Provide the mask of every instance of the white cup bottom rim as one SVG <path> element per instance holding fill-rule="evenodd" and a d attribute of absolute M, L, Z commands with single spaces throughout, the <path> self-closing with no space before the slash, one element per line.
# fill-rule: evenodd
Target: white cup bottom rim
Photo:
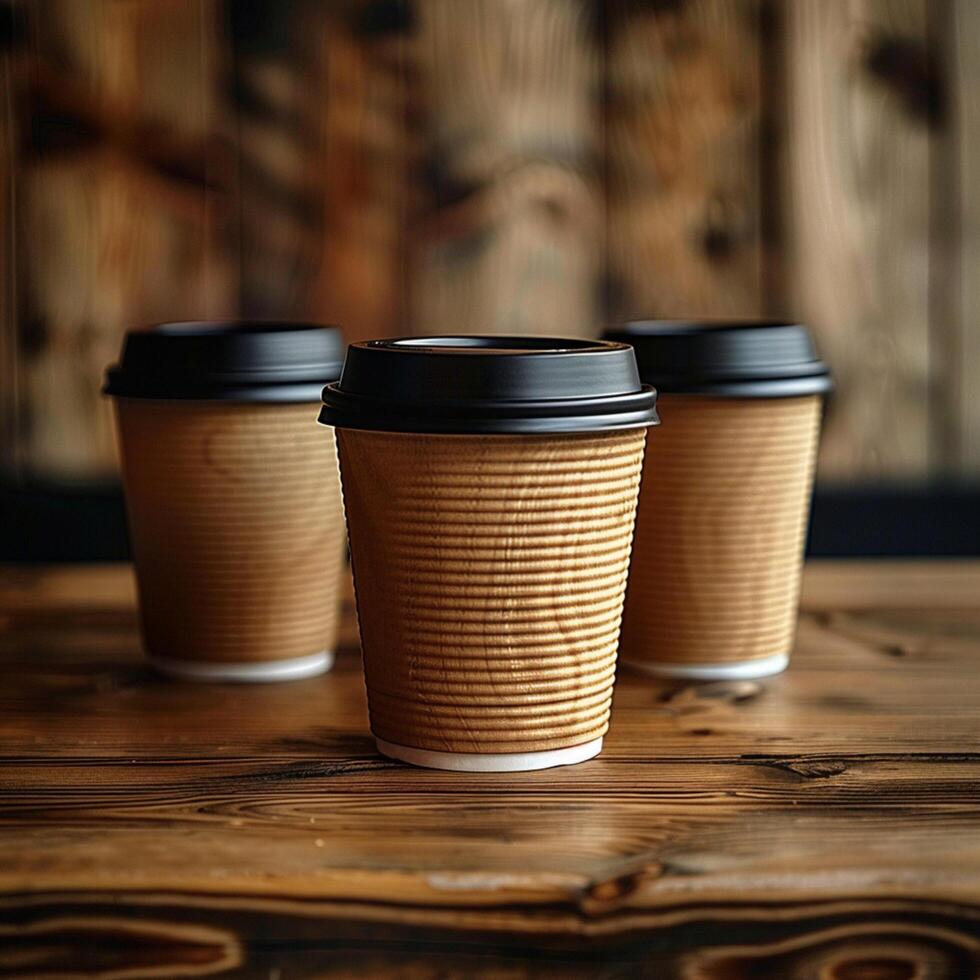
<path fill-rule="evenodd" d="M 782 653 L 769 657 L 721 664 L 721 663 L 682 664 L 659 661 L 641 661 L 622 658 L 621 662 L 631 668 L 658 677 L 670 679 L 709 680 L 753 679 L 776 675 L 785 670 L 789 663 L 789 653 Z"/>
<path fill-rule="evenodd" d="M 330 670 L 334 661 L 334 653 L 330 650 L 322 650 L 310 655 L 280 660 L 256 662 L 207 662 L 186 660 L 149 655 L 148 659 L 151 666 L 166 675 L 184 680 L 208 682 L 263 683 L 301 679 L 316 676 Z"/>
<path fill-rule="evenodd" d="M 401 745 L 376 738 L 377 747 L 381 754 L 419 767 L 466 772 L 514 772 L 538 770 L 587 761 L 600 753 L 604 738 L 599 738 L 574 746 L 552 750 L 521 753 L 464 753 L 433 751 Z"/>

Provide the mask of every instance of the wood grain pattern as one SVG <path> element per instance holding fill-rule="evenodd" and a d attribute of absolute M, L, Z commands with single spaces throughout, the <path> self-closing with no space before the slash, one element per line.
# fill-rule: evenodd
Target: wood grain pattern
<path fill-rule="evenodd" d="M 820 423 L 821 398 L 727 399 L 665 394 L 658 399 L 663 425 L 650 433 L 624 619 L 621 655 L 630 662 L 652 666 L 722 665 L 788 655 L 793 645 L 800 577 Z"/>
<path fill-rule="evenodd" d="M 603 737 L 608 726 L 623 602 L 646 430 L 552 437 L 455 436 L 339 430 L 339 445 L 372 725 L 376 737 L 399 746 L 456 753 L 526 753 L 573 747 Z"/>
<path fill-rule="evenodd" d="M 313 298 L 325 243 L 326 199 L 329 183 L 325 178 L 327 94 L 326 37 L 335 24 L 327 5 L 254 0 L 249 3 L 224 2 L 222 6 L 229 50 L 227 87 L 231 120 L 230 135 L 237 163 L 236 199 L 239 312 L 246 318 L 315 319 Z"/>
<path fill-rule="evenodd" d="M 319 32 L 318 87 L 321 149 L 316 178 L 323 182 L 321 254 L 308 303 L 308 315 L 319 321 L 341 324 L 349 342 L 404 333 L 409 320 L 408 243 L 419 192 L 415 182 L 419 171 L 422 143 L 416 118 L 419 96 L 408 6 L 375 4 L 372 0 L 357 0 L 339 7 L 347 16 L 339 16 L 332 5 L 317 5 L 314 26 Z"/>
<path fill-rule="evenodd" d="M 949 416 L 957 439 L 952 458 L 945 461 L 946 469 L 969 477 L 980 474 L 980 401 L 977 397 L 976 373 L 980 364 L 980 331 L 977 326 L 980 315 L 980 236 L 980 161 L 980 7 L 968 0 L 954 0 L 947 39 L 951 47 L 950 99 L 954 121 L 955 179 L 958 192 L 956 254 L 951 257 L 957 268 L 954 324 L 957 334 L 949 343 L 950 351 L 945 362 L 954 376 L 941 379 L 954 389 L 957 400 Z"/>
<path fill-rule="evenodd" d="M 239 260 L 237 284 L 239 310 L 244 317 L 260 319 L 279 317 L 297 320 L 304 318 L 321 240 L 321 181 L 312 182 L 319 164 L 316 125 L 323 100 L 309 42 L 311 33 L 298 5 L 257 0 L 251 4 L 223 3 L 229 48 L 227 88 L 234 106 L 232 137 L 236 160 L 236 242 Z"/>
<path fill-rule="evenodd" d="M 0 573 L 0 653 L 6 682 L 0 686 L 0 966 L 7 976 L 41 977 L 116 969 L 131 977 L 192 973 L 249 977 L 480 976 L 734 978 L 973 977 L 980 966 L 980 809 L 977 804 L 980 683 L 980 563 L 812 564 L 804 574 L 803 617 L 791 671 L 770 681 L 667 684 L 625 671 L 619 679 L 606 752 L 590 764 L 519 776 L 422 772 L 378 758 L 368 733 L 360 665 L 350 645 L 332 674 L 301 684 L 239 689 L 186 687 L 157 679 L 140 665 L 130 569 L 11 569 Z M 349 606 L 344 641 L 355 641 Z"/>
<path fill-rule="evenodd" d="M 412 322 L 416 332 L 427 334 L 527 332 L 565 336 L 590 335 L 596 331 L 602 200 L 597 182 L 598 142 L 594 97 L 598 52 L 589 34 L 590 6 L 582 0 L 420 0 L 417 51 L 428 194 L 412 236 Z"/>
<path fill-rule="evenodd" d="M 925 474 L 928 465 L 929 339 L 930 142 L 932 121 L 927 80 L 922 76 L 928 30 L 924 0 L 870 0 L 854 3 L 804 0 L 787 6 L 786 58 L 789 94 L 786 110 L 786 280 L 790 284 L 789 309 L 815 329 L 822 353 L 835 371 L 838 385 L 827 414 L 819 470 L 825 478 L 877 476 L 913 477 Z"/>
<path fill-rule="evenodd" d="M 605 3 L 607 258 L 610 308 L 606 314 L 614 318 L 649 317 L 670 318 L 759 315 L 767 306 L 762 291 L 762 211 L 768 191 L 761 189 L 761 119 L 759 5 L 755 0 L 698 0 L 694 2 L 645 4 L 614 0 Z"/>
<path fill-rule="evenodd" d="M 9 474 L 16 471 L 18 460 L 15 453 L 19 417 L 17 319 L 16 289 L 17 273 L 15 240 L 17 188 L 17 173 L 14 165 L 16 136 L 14 115 L 13 48 L 19 43 L 18 34 L 21 30 L 14 9 L 8 9 L 0 17 L 0 28 L 9 32 L 9 44 L 0 47 L 0 450 L 4 454 L 1 469 Z"/>
<path fill-rule="evenodd" d="M 18 182 L 16 243 L 19 278 L 16 328 L 20 338 L 18 362 L 19 421 L 13 450 L 30 474 L 61 478 L 102 476 L 115 470 L 115 455 L 110 412 L 99 393 L 104 367 L 117 357 L 122 331 L 159 320 L 227 315 L 233 298 L 227 253 L 219 247 L 220 206 L 208 188 L 222 162 L 209 138 L 214 123 L 217 62 L 213 49 L 215 4 L 83 3 L 57 1 L 43 6 L 21 5 L 31 45 L 19 55 L 17 81 Z"/>

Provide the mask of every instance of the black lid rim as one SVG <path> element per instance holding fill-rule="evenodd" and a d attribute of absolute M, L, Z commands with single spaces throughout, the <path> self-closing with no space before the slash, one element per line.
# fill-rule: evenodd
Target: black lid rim
<path fill-rule="evenodd" d="M 317 405 L 320 401 L 321 386 L 319 381 L 312 381 L 304 384 L 230 385 L 220 387 L 196 386 L 184 386 L 180 389 L 145 386 L 131 389 L 123 384 L 113 385 L 111 379 L 102 389 L 103 394 L 117 399 L 167 401 L 181 402 L 204 401 L 240 403 L 307 404 Z"/>
<path fill-rule="evenodd" d="M 803 376 L 793 376 L 778 378 L 756 379 L 721 378 L 708 380 L 665 378 L 658 379 L 657 390 L 660 395 L 684 394 L 736 398 L 777 398 L 827 394 L 834 389 L 833 377 L 828 373 Z"/>
<path fill-rule="evenodd" d="M 647 416 L 627 421 L 622 416 L 543 419 L 483 420 L 468 425 L 457 420 L 436 421 L 431 418 L 395 420 L 361 418 L 354 423 L 333 421 L 331 412 L 324 406 L 317 420 L 322 425 L 338 429 L 412 435 L 473 436 L 529 436 L 586 435 L 651 428 L 660 424 L 659 417 L 652 422 Z"/>
<path fill-rule="evenodd" d="M 641 382 L 631 345 L 591 339 L 520 335 L 459 334 L 450 336 L 398 337 L 351 344 L 340 379 L 323 388 L 320 421 L 337 427 L 378 431 L 459 434 L 516 434 L 590 432 L 656 425 L 656 390 Z"/>
<path fill-rule="evenodd" d="M 340 330 L 337 326 L 303 321 L 226 319 L 210 321 L 170 321 L 127 333 L 120 362 L 108 368 L 102 393 L 114 397 L 158 400 L 299 403 L 317 402 L 324 383 L 340 376 L 342 344 Z M 207 345 L 201 361 L 231 361 L 234 367 L 187 363 L 187 349 L 182 341 Z M 257 358 L 255 345 L 275 341 L 280 338 L 272 363 L 250 364 L 247 360 Z M 246 351 L 245 356 L 230 357 L 215 352 L 222 340 L 240 341 L 238 349 Z M 283 344 L 290 346 L 291 340 L 299 341 L 299 350 L 289 350 L 281 363 L 275 362 Z M 311 349 L 307 337 L 316 334 L 328 341 L 321 350 Z M 128 345 L 131 341 L 143 349 L 134 353 L 127 368 Z M 147 346 L 159 356 L 161 362 L 147 361 Z M 306 360 L 311 354 L 329 353 L 329 358 Z M 176 361 L 168 366 L 166 355 L 176 356 Z M 268 357 L 268 346 L 259 349 Z"/>
<path fill-rule="evenodd" d="M 608 334 L 629 333 L 639 336 L 652 335 L 656 336 L 665 335 L 681 336 L 705 332 L 739 332 L 748 328 L 755 329 L 805 328 L 805 324 L 795 320 L 775 318 L 683 319 L 664 319 L 646 318 L 627 321 L 622 324 L 612 326 L 603 332 Z"/>
<path fill-rule="evenodd" d="M 211 320 L 184 320 L 162 321 L 148 324 L 135 333 L 154 333 L 158 335 L 183 337 L 190 336 L 218 336 L 230 333 L 243 334 L 268 334 L 327 329 L 339 329 L 338 325 L 304 320 L 269 319 L 257 318 L 220 318 Z"/>
<path fill-rule="evenodd" d="M 632 321 L 604 331 L 603 338 L 634 345 L 641 379 L 656 386 L 662 394 L 697 394 L 707 396 L 749 398 L 776 398 L 826 394 L 833 389 L 833 379 L 828 366 L 816 356 L 808 329 L 798 321 L 774 319 L 700 320 L 646 320 Z M 767 344 L 767 353 L 775 343 L 776 355 L 759 357 L 758 345 Z M 768 330 L 780 334 L 780 339 L 765 340 Z M 725 347 L 709 344 L 714 337 L 724 339 Z"/>
<path fill-rule="evenodd" d="M 376 400 L 343 391 L 337 382 L 324 387 L 322 394 L 323 403 L 318 419 L 322 424 L 348 429 L 426 434 L 486 434 L 583 433 L 655 426 L 661 423 L 655 407 L 657 392 L 652 386 L 643 385 L 640 391 L 611 398 L 592 399 L 531 400 L 506 402 L 487 400 L 429 402 L 424 413 L 413 413 L 396 404 L 385 407 Z"/>

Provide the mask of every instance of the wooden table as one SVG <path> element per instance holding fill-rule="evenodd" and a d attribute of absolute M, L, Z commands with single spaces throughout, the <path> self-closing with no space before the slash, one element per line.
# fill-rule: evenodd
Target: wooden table
<path fill-rule="evenodd" d="M 798 647 L 791 671 L 771 681 L 668 685 L 623 671 L 606 748 L 599 759 L 579 766 L 520 775 L 451 774 L 413 769 L 377 757 L 368 731 L 351 614 L 336 670 L 314 681 L 254 687 L 184 686 L 155 677 L 140 661 L 130 570 L 126 567 L 8 569 L 0 575 L 0 977 L 221 975 L 258 978 L 483 976 L 748 978 L 821 977 L 848 980 L 977 976 L 980 956 L 980 563 L 827 563 L 808 567 Z"/>

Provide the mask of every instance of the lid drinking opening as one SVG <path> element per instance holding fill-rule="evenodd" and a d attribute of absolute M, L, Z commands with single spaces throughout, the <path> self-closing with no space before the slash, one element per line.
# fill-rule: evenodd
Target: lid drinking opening
<path fill-rule="evenodd" d="M 479 354 L 518 354 L 522 355 L 540 353 L 555 354 L 585 352 L 599 352 L 621 348 L 621 344 L 598 343 L 593 340 L 579 340 L 572 338 L 557 338 L 541 336 L 525 336 L 447 335 L 431 337 L 409 337 L 368 341 L 359 346 L 368 348 L 397 350 L 407 352 L 421 352 L 437 355 L 441 353 L 458 355 Z"/>

